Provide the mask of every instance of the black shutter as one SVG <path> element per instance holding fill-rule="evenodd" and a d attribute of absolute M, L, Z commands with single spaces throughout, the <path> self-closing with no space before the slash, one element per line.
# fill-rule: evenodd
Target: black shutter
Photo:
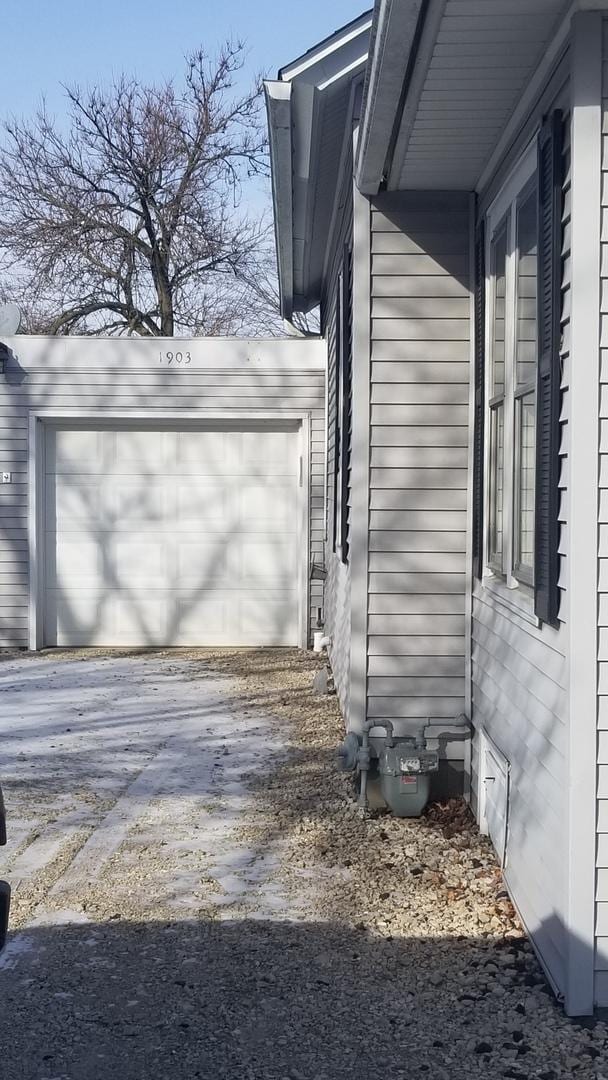
<path fill-rule="evenodd" d="M 342 287 L 342 269 L 338 275 L 334 306 L 334 359 L 333 370 L 334 374 L 332 387 L 334 396 L 333 407 L 333 474 L 331 478 L 332 505 L 331 509 L 332 551 L 336 553 L 338 545 L 338 490 L 341 454 L 342 450 L 340 403 L 341 355 L 342 347 L 341 343 L 342 321 L 341 309 L 343 292 Z"/>
<path fill-rule="evenodd" d="M 558 625 L 559 523 L 559 439 L 560 384 L 561 258 L 562 173 L 562 113 L 556 110 L 543 124 L 538 139 L 538 328 L 536 466 L 535 489 L 535 560 L 534 573 L 535 613 L 541 621 L 554 626 Z"/>
<path fill-rule="evenodd" d="M 475 337 L 475 369 L 474 436 L 473 463 L 473 532 L 472 543 L 474 576 L 481 579 L 483 572 L 483 470 L 484 448 L 484 427 L 485 351 L 485 231 L 483 218 L 478 225 L 475 241 L 474 329 Z"/>
<path fill-rule="evenodd" d="M 341 515 L 341 558 L 345 564 L 348 559 L 349 541 L 348 528 L 350 485 L 350 458 L 352 423 L 352 253 L 345 245 L 342 276 L 341 331 L 342 399 L 342 415 L 340 419 L 341 435 L 340 453 L 341 457 L 340 479 L 341 485 L 340 499 Z"/>

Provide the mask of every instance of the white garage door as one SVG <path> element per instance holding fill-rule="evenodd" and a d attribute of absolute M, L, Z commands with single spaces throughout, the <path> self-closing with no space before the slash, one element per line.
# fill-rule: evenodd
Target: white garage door
<path fill-rule="evenodd" d="M 45 554 L 45 600 L 44 639 L 46 645 L 291 645 L 299 643 L 298 432 L 286 430 L 48 430 L 46 439 L 44 548 Z"/>

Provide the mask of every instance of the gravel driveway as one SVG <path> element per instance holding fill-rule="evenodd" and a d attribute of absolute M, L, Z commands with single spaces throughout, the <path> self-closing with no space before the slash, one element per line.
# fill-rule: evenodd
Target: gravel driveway
<path fill-rule="evenodd" d="M 549 992 L 507 898 L 491 851 L 459 801 L 432 808 L 422 821 L 402 822 L 383 815 L 361 820 L 350 801 L 349 780 L 335 772 L 332 752 L 341 734 L 335 698 L 315 698 L 310 688 L 317 658 L 287 649 L 247 652 L 187 652 L 134 655 L 78 653 L 6 658 L 0 665 L 0 767 L 10 814 L 10 847 L 2 852 L 0 873 L 15 885 L 13 936 L 0 961 L 0 1075 L 3 1080 L 192 1080 L 362 1080 L 369 1077 L 440 1080 L 577 1077 L 608 1080 L 608 1030 L 602 1020 L 582 1025 L 567 1020 Z"/>

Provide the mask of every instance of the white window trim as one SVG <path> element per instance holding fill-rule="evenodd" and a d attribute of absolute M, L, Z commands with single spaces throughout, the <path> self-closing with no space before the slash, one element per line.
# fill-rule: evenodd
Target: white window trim
<path fill-rule="evenodd" d="M 492 355 L 493 280 L 491 270 L 491 247 L 493 236 L 509 210 L 532 179 L 537 169 L 537 132 L 511 171 L 486 213 L 485 258 L 486 273 L 485 282 L 486 306 L 485 331 L 485 347 L 484 428 L 484 503 L 483 538 L 484 562 L 482 587 L 500 603 L 534 625 L 539 626 L 540 622 L 534 612 L 534 588 L 513 576 L 513 531 L 515 496 L 514 485 L 514 441 L 515 435 L 513 385 L 513 364 L 505 364 L 504 409 L 503 421 L 504 459 L 503 478 L 503 561 L 508 569 L 505 577 L 499 577 L 488 564 L 488 542 L 490 518 L 490 451 L 489 426 L 490 412 L 488 404 L 491 395 Z M 514 272 L 516 215 L 511 214 L 505 269 L 507 279 L 512 281 Z M 513 355 L 513 320 L 505 320 L 505 357 Z M 504 521 L 510 524 L 505 530 Z"/>

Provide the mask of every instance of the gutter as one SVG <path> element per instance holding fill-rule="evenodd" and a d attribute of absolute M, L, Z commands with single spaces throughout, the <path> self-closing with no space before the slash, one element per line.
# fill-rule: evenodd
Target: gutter
<path fill-rule="evenodd" d="M 264 85 L 268 124 L 270 148 L 275 240 L 280 297 L 280 310 L 282 318 L 291 320 L 293 313 L 293 203 L 292 180 L 292 83 L 267 80 Z"/>

